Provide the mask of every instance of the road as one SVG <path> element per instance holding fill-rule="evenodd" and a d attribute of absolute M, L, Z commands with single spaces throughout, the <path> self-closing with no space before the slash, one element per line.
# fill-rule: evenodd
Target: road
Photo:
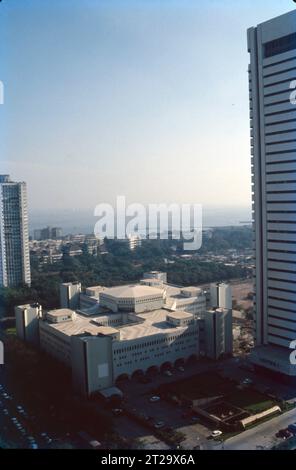
<path fill-rule="evenodd" d="M 251 429 L 247 430 L 240 434 L 226 441 L 223 446 L 225 450 L 246 450 L 271 449 L 274 445 L 278 444 L 281 440 L 275 437 L 275 435 L 279 429 L 286 428 L 290 424 L 296 421 L 296 408 L 290 411 L 285 413 Z"/>
<path fill-rule="evenodd" d="M 0 447 L 9 448 L 44 448 L 49 446 L 53 442 L 53 438 L 49 436 L 44 429 L 40 430 L 35 416 L 30 413 L 19 401 L 17 401 L 11 392 L 7 387 L 4 381 L 4 377 L 0 375 Z"/>
<path fill-rule="evenodd" d="M 39 411 L 38 407 L 25 405 L 28 400 L 22 396 L 21 389 L 15 390 L 9 379 L 11 370 L 9 365 L 5 359 L 5 350 L 4 352 L 4 365 L 0 365 L 0 448 L 30 448 L 34 449 L 41 448 L 51 448 L 65 444 L 66 447 L 75 448 L 76 446 L 68 436 L 60 436 L 57 431 L 52 432 L 47 429 L 47 423 L 39 420 L 38 415 Z M 5 340 L 5 335 L 0 327 L 0 340 Z"/>

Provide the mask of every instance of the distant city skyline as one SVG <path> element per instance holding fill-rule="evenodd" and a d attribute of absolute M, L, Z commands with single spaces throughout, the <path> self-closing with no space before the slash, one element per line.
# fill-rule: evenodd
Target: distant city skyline
<path fill-rule="evenodd" d="M 1 4 L 0 41 L 1 78 L 5 91 L 5 102 L 0 107 L 0 149 L 2 173 L 14 174 L 14 179 L 27 182 L 29 211 L 72 209 L 92 210 L 101 201 L 112 203 L 119 194 L 125 195 L 129 202 L 201 203 L 206 206 L 251 207 L 250 177 L 250 144 L 249 140 L 247 54 L 245 46 L 247 27 L 291 10 L 295 7 L 291 0 L 254 1 L 249 0 L 155 1 L 76 1 L 45 1 L 27 0 L 25 4 L 12 0 Z"/>
<path fill-rule="evenodd" d="M 33 236 L 36 229 L 39 229 L 48 225 L 53 226 L 57 225 L 61 227 L 64 235 L 69 234 L 76 234 L 80 233 L 87 234 L 93 233 L 95 224 L 98 218 L 94 216 L 92 208 L 88 209 L 82 209 L 44 210 L 44 209 L 29 211 L 29 223 L 30 235 Z M 202 221 L 204 229 L 211 227 L 236 226 L 241 226 L 245 224 L 251 223 L 251 208 L 247 207 L 211 207 L 207 206 L 203 208 Z"/>

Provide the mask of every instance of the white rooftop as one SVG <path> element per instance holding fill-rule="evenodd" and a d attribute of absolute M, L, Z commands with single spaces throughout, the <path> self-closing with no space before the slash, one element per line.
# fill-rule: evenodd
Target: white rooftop
<path fill-rule="evenodd" d="M 107 334 L 111 334 L 120 331 L 120 341 L 135 339 L 163 333 L 163 334 L 181 331 L 185 331 L 187 327 L 174 327 L 168 323 L 166 318 L 168 314 L 167 310 L 162 309 L 136 315 L 140 322 L 122 324 L 115 327 L 99 326 L 100 317 L 87 317 L 77 313 L 72 316 L 72 321 L 57 323 L 46 323 L 53 328 L 69 337 L 73 335 L 88 333 L 95 335 L 100 333 Z M 178 318 L 186 318 L 192 315 L 185 312 L 177 311 Z M 115 316 L 112 313 L 108 316 Z"/>
<path fill-rule="evenodd" d="M 161 296 L 163 292 L 163 289 L 144 285 L 126 285 L 113 287 L 105 290 L 103 293 L 110 296 L 117 298 L 140 298 L 154 296 Z"/>

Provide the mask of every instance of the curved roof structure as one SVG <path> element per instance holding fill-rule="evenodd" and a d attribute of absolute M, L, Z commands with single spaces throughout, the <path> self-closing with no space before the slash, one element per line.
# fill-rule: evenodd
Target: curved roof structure
<path fill-rule="evenodd" d="M 144 285 L 126 285 L 113 287 L 105 290 L 101 293 L 115 298 L 124 298 L 128 299 L 135 298 L 143 298 L 153 296 L 163 296 L 163 289 Z"/>

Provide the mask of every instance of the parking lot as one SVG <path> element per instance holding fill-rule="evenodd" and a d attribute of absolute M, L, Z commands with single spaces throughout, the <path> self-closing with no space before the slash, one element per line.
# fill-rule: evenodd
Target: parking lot
<path fill-rule="evenodd" d="M 159 386 L 172 384 L 166 388 L 173 390 L 180 384 L 181 390 L 188 381 L 188 389 L 195 391 L 203 388 L 202 384 L 194 384 L 195 376 L 198 380 L 198 375 L 207 372 L 206 376 L 217 373 L 234 378 L 239 383 L 245 383 L 245 389 L 238 390 L 236 384 L 232 384 L 233 390 L 227 391 L 234 405 L 239 406 L 254 414 L 273 405 L 273 400 L 263 393 L 255 390 L 258 384 L 258 377 L 239 368 L 236 359 L 230 359 L 217 364 L 205 361 L 201 361 L 194 364 L 186 365 L 184 372 L 174 368 L 171 376 L 167 376 L 163 373 L 157 375 L 146 384 L 138 377 L 119 384 L 126 398 L 127 406 L 151 424 L 150 428 L 153 434 L 153 427 L 157 432 L 157 428 L 184 434 L 181 444 L 181 448 L 188 449 L 207 449 L 224 448 L 224 437 L 231 438 L 232 434 L 223 432 L 222 438 L 210 439 L 212 431 L 217 430 L 217 426 L 193 414 L 184 405 L 169 402 L 162 396 L 155 400 L 151 399 L 154 395 L 159 396 Z M 253 436 L 254 432 L 246 431 L 238 435 L 238 442 L 242 442 L 243 436 L 249 434 Z M 280 442 L 281 438 L 268 439 L 274 444 Z M 277 418 L 273 418 L 271 422 L 276 426 Z M 227 379 L 224 384 L 227 390 Z M 273 434 L 279 430 L 278 427 Z M 253 378 L 249 378 L 250 374 Z"/>
<path fill-rule="evenodd" d="M 160 429 L 171 432 L 171 431 L 180 432 L 185 436 L 181 443 L 181 448 L 188 449 L 200 448 L 201 449 L 211 449 L 218 444 L 213 440 L 209 439 L 211 432 L 215 430 L 215 426 L 204 422 L 188 409 L 188 407 L 168 402 L 161 398 L 153 401 L 154 392 L 159 386 L 188 378 L 199 372 L 211 369 L 215 370 L 218 365 L 201 361 L 201 363 L 193 364 L 186 366 L 184 372 L 177 370 L 173 370 L 173 374 L 170 378 L 164 374 L 158 374 L 147 384 L 141 382 L 140 378 L 134 378 L 120 384 L 120 388 L 123 392 L 126 399 L 126 405 L 145 420 L 149 421 L 155 430 Z"/>
<path fill-rule="evenodd" d="M 35 417 L 30 414 L 24 407 L 22 404 L 16 402 L 15 398 L 2 382 L 0 385 L 0 428 L 3 435 L 2 440 L 0 435 L 0 440 L 3 446 L 22 448 L 38 449 L 39 447 L 44 448 L 49 447 L 53 441 L 53 437 L 48 434 L 44 429 L 36 433 Z"/>

